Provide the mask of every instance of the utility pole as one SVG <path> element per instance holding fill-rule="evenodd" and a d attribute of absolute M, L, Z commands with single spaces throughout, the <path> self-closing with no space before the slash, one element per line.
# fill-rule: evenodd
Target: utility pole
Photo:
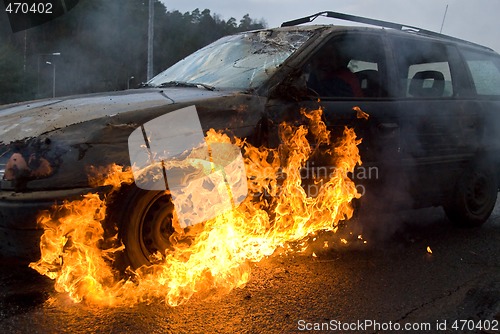
<path fill-rule="evenodd" d="M 148 39 L 147 62 L 147 81 L 149 81 L 153 76 L 153 49 L 154 27 L 154 0 L 149 0 L 149 8 L 148 31 Z"/>

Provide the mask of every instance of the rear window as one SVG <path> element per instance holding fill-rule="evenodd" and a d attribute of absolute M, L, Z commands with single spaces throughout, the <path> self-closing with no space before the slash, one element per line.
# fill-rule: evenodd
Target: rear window
<path fill-rule="evenodd" d="M 485 96 L 500 96 L 500 58 L 495 58 L 483 53 L 469 50 L 463 51 L 463 53 L 470 71 L 475 88 L 477 94 Z"/>
<path fill-rule="evenodd" d="M 410 98 L 448 98 L 454 96 L 454 91 L 452 73 L 450 65 L 449 54 L 450 50 L 446 45 L 439 43 L 414 39 L 394 37 L 395 49 L 395 55 L 398 61 L 400 79 L 399 86 L 400 96 Z"/>

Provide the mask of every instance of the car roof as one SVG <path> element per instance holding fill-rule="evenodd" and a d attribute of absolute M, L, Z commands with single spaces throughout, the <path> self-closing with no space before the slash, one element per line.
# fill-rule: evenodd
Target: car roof
<path fill-rule="evenodd" d="M 444 42 L 452 42 L 456 44 L 470 46 L 493 52 L 495 51 L 488 47 L 465 40 L 439 33 L 413 26 L 363 17 L 329 11 L 325 11 L 293 20 L 284 22 L 279 29 L 288 29 L 292 27 L 299 28 L 298 30 L 311 30 L 331 27 L 335 27 L 340 30 L 367 30 L 378 31 L 382 30 L 390 34 L 409 36 L 408 34 L 419 37 L 432 39 Z M 298 27 L 302 24 L 311 22 L 319 16 L 355 22 L 372 26 L 377 26 L 378 28 L 362 26 L 326 25 L 305 25 Z"/>

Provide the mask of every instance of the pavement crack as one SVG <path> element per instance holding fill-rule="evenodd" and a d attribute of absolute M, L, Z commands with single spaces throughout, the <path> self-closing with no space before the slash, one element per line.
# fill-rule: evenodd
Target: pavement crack
<path fill-rule="evenodd" d="M 446 294 L 438 296 L 414 308 L 413 308 L 407 312 L 401 317 L 394 322 L 398 323 L 402 322 L 415 312 L 418 311 L 443 299 L 448 298 L 453 295 L 457 293 L 465 287 L 470 286 L 470 284 L 481 279 L 485 274 L 486 273 L 481 273 L 481 274 L 459 285 L 454 289 L 450 290 L 448 290 Z"/>

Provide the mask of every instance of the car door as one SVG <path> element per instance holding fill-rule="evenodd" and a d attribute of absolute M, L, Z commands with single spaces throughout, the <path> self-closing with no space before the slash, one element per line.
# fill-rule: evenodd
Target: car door
<path fill-rule="evenodd" d="M 468 98 L 464 83 L 465 76 L 456 47 L 452 44 L 408 35 L 409 36 L 392 36 L 391 42 L 398 73 L 397 84 L 398 108 L 400 112 L 400 119 L 402 166 L 407 172 L 411 192 L 417 203 L 442 205 L 444 195 L 450 192 L 463 165 L 477 151 L 481 124 L 475 101 Z"/>
<path fill-rule="evenodd" d="M 469 100 L 474 109 L 467 112 L 473 112 L 480 113 L 480 118 L 484 127 L 483 134 L 480 144 L 481 150 L 492 156 L 497 164 L 500 162 L 500 117 L 498 117 L 500 109 L 500 56 L 490 50 L 475 48 L 471 48 L 464 47 L 460 49 L 468 71 L 463 71 L 470 74 L 470 96 Z"/>
<path fill-rule="evenodd" d="M 350 31 L 336 34 L 319 46 L 303 64 L 301 80 L 306 81 L 310 95 L 297 101 L 280 102 L 272 101 L 268 104 L 268 115 L 275 126 L 283 120 L 295 120 L 300 118 L 298 110 L 311 110 L 322 108 L 323 118 L 334 139 L 342 136 L 345 126 L 354 128 L 358 138 L 362 138 L 362 142 L 359 146 L 362 165 L 357 167 L 352 176 L 361 193 L 365 193 L 368 186 L 392 183 L 389 177 L 398 168 L 400 152 L 400 135 L 398 111 L 391 96 L 392 86 L 389 79 L 389 74 L 392 70 L 387 57 L 386 46 L 382 34 L 372 32 Z M 306 175 L 315 175 L 314 170 L 319 171 L 332 162 L 317 157 L 304 168 L 314 171 L 305 171 Z M 338 64 L 329 68 L 324 59 L 317 60 L 317 58 L 325 58 L 333 62 L 340 62 L 343 67 L 340 71 Z M 360 110 L 367 114 L 369 118 L 363 117 Z M 324 56 L 330 52 L 329 58 Z M 336 78 L 336 73 L 342 78 Z M 313 71 L 322 71 L 318 74 Z M 330 71 L 330 75 L 324 75 Z"/>

